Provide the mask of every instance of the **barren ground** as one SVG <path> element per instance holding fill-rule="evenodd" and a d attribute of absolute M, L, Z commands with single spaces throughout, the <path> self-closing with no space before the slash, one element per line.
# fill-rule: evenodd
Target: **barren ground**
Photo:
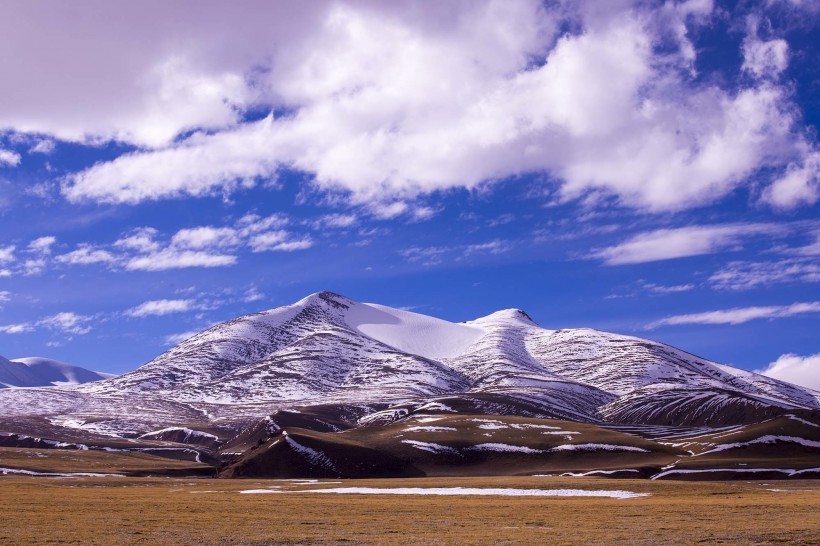
<path fill-rule="evenodd" d="M 760 543 L 817 544 L 820 533 L 820 482 L 809 480 L 780 481 L 688 482 L 548 477 L 433 478 L 383 480 L 347 480 L 330 485 L 302 484 L 279 480 L 226 480 L 153 478 L 63 478 L 0 476 L 0 544 L 334 544 L 341 543 L 438 544 L 536 543 L 545 544 L 698 544 L 756 544 Z M 564 497 L 343 495 L 290 492 L 266 494 L 239 494 L 240 490 L 277 488 L 281 491 L 300 491 L 339 486 L 394 487 L 492 487 L 542 489 L 624 490 L 652 494 L 641 498 L 625 499 Z"/>

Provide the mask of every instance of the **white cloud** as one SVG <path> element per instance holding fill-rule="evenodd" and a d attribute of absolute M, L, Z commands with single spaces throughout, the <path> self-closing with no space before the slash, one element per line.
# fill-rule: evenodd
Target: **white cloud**
<path fill-rule="evenodd" d="M 126 311 L 125 314 L 132 317 L 161 316 L 173 313 L 185 312 L 197 307 L 194 300 L 186 299 L 178 299 L 174 300 L 166 299 L 161 300 L 155 300 L 147 301 L 137 306 Z"/>
<path fill-rule="evenodd" d="M 159 232 L 154 228 L 146 227 L 142 227 L 134 230 L 127 236 L 119 239 L 114 244 L 115 247 L 130 249 L 146 253 L 155 251 L 159 249 L 159 245 L 154 239 Z"/>
<path fill-rule="evenodd" d="M 166 337 L 164 341 L 166 345 L 173 346 L 177 345 L 199 333 L 201 333 L 197 331 L 188 331 L 180 333 L 173 334 Z"/>
<path fill-rule="evenodd" d="M 92 319 L 92 317 L 80 315 L 72 312 L 61 312 L 40 320 L 37 324 L 58 332 L 72 334 L 82 335 L 91 331 L 92 327 L 88 324 Z"/>
<path fill-rule="evenodd" d="M 47 255 L 51 253 L 51 248 L 56 242 L 56 237 L 52 236 L 45 236 L 36 239 L 30 242 L 28 246 L 28 250 L 35 253 L 39 254 L 43 254 Z"/>
<path fill-rule="evenodd" d="M 757 28 L 759 24 L 759 19 L 753 15 L 748 21 L 748 32 L 742 46 L 743 58 L 742 69 L 757 78 L 777 78 L 787 68 L 789 60 L 789 50 L 788 43 L 782 39 L 775 39 L 767 41 L 761 40 L 758 36 Z"/>
<path fill-rule="evenodd" d="M 345 228 L 352 227 L 358 223 L 358 217 L 354 214 L 340 214 L 330 214 L 320 217 L 315 223 L 315 227 Z"/>
<path fill-rule="evenodd" d="M 2 305 L 10 301 L 11 297 L 11 292 L 7 291 L 0 291 L 0 307 L 1 309 Z"/>
<path fill-rule="evenodd" d="M 644 283 L 643 287 L 653 293 L 660 294 L 664 294 L 679 293 L 693 290 L 696 286 L 692 284 L 672 285 L 668 286 L 649 283 Z"/>
<path fill-rule="evenodd" d="M 783 381 L 803 386 L 820 391 L 820 353 L 803 357 L 795 354 L 788 353 L 780 356 L 775 362 L 770 363 L 766 369 L 756 371 L 758 373 Z"/>
<path fill-rule="evenodd" d="M 55 261 L 59 263 L 73 265 L 85 265 L 101 263 L 110 264 L 117 262 L 117 257 L 107 250 L 96 248 L 87 244 L 82 244 L 75 250 L 55 257 Z"/>
<path fill-rule="evenodd" d="M 13 167 L 19 165 L 21 158 L 20 154 L 10 150 L 0 149 L 0 167 L 7 166 Z"/>
<path fill-rule="evenodd" d="M 798 282 L 820 282 L 820 265 L 812 260 L 787 259 L 768 262 L 731 262 L 721 269 L 710 276 L 709 281 L 715 288 L 725 290 L 744 290 L 776 284 Z"/>
<path fill-rule="evenodd" d="M 46 265 L 46 260 L 41 257 L 39 258 L 32 258 L 24 260 L 21 266 L 21 270 L 24 275 L 38 275 L 45 269 Z"/>
<path fill-rule="evenodd" d="M 0 247 L 0 264 L 14 262 L 16 259 L 14 255 L 14 252 L 16 248 L 13 244 L 5 247 Z"/>
<path fill-rule="evenodd" d="M 227 227 L 216 228 L 211 226 L 203 226 L 199 227 L 179 230 L 171 239 L 171 246 L 196 249 L 209 248 L 213 248 L 232 247 L 237 245 L 239 241 L 237 232 L 233 228 Z"/>
<path fill-rule="evenodd" d="M 131 258 L 125 263 L 125 270 L 159 271 L 195 267 L 220 267 L 233 265 L 238 261 L 236 256 L 225 254 L 218 254 L 201 251 L 182 250 L 171 248 L 167 248 L 156 252 Z"/>
<path fill-rule="evenodd" d="M 375 215 L 388 218 L 402 214 L 414 197 L 439 190 L 479 187 L 496 180 L 528 172 L 547 172 L 560 181 L 560 199 L 577 199 L 594 192 L 616 195 L 623 204 L 654 211 L 677 210 L 715 202 L 741 186 L 759 187 L 752 174 L 784 171 L 789 164 L 803 165 L 816 147 L 803 130 L 790 88 L 767 76 L 735 88 L 692 78 L 698 52 L 690 40 L 691 31 L 714 20 L 712 2 L 613 4 L 524 1 L 477 1 L 456 3 L 416 3 L 313 2 L 296 10 L 281 3 L 257 4 L 252 22 L 220 8 L 187 11 L 183 30 L 174 24 L 184 3 L 163 7 L 153 14 L 167 25 L 134 24 L 146 16 L 130 7 L 100 6 L 100 29 L 86 21 L 74 21 L 58 3 L 48 18 L 61 16 L 80 25 L 71 30 L 98 36 L 93 50 L 78 52 L 59 22 L 49 39 L 75 53 L 66 65 L 34 70 L 25 62 L 4 67 L 10 82 L 26 82 L 26 94 L 13 87 L 0 95 L 0 124 L 26 131 L 38 130 L 71 139 L 117 139 L 150 146 L 91 167 L 66 179 L 62 193 L 71 200 L 120 203 L 220 193 L 274 179 L 282 166 L 310 173 L 315 187 L 349 195 L 355 202 L 372 204 Z M 788 46 L 781 40 L 762 41 L 750 34 L 744 45 L 746 73 L 758 75 L 779 73 L 788 61 Z M 38 33 L 19 21 L 26 9 L 7 19 L 7 40 L 26 51 L 39 52 Z M 248 107 L 286 108 L 289 114 L 243 123 L 238 114 Z M 808 203 L 782 187 L 798 185 L 794 176 L 772 188 L 770 202 Z M 67 79 L 64 74 L 97 73 L 104 66 L 106 78 L 72 78 L 68 88 L 33 83 L 41 78 Z M 175 141 L 179 134 L 196 128 L 210 129 Z M 66 97 L 83 97 L 72 109 L 65 106 Z M 567 26 L 584 30 L 564 33 Z"/>
<path fill-rule="evenodd" d="M 50 139 L 41 139 L 29 149 L 29 153 L 38 153 L 47 155 L 51 154 L 54 150 L 56 146 L 54 141 Z"/>
<path fill-rule="evenodd" d="M 4 325 L 0 326 L 0 332 L 8 334 L 16 334 L 29 332 L 34 330 L 34 326 L 29 323 L 21 323 L 17 324 Z"/>
<path fill-rule="evenodd" d="M 783 230 L 781 227 L 769 224 L 723 224 L 725 225 L 691 226 L 682 228 L 662 229 L 639 234 L 620 244 L 594 252 L 591 257 L 602 259 L 608 265 L 618 265 L 642 263 L 708 254 L 739 246 L 744 239 L 756 235 L 766 234 L 771 235 Z"/>
<path fill-rule="evenodd" d="M 146 227 L 137 228 L 122 236 L 107 248 L 97 247 L 87 243 L 80 244 L 75 250 L 54 258 L 57 263 L 72 265 L 99 263 L 128 270 L 155 271 L 196 267 L 220 267 L 231 266 L 237 263 L 239 250 L 248 249 L 253 252 L 276 251 L 292 251 L 310 248 L 313 244 L 311 237 L 280 229 L 289 223 L 287 216 L 276 214 L 265 217 L 254 214 L 249 214 L 236 221 L 233 226 L 199 226 L 181 229 L 169 237 L 162 237 L 156 228 Z M 14 247 L 9 247 L 6 254 L 13 256 Z"/>
<path fill-rule="evenodd" d="M 802 314 L 820 313 L 820 301 L 804 302 L 781 306 L 769 306 L 734 308 L 725 310 L 719 310 L 700 313 L 679 315 L 667 317 L 649 324 L 647 328 L 655 328 L 668 325 L 699 324 L 728 324 L 735 325 L 759 319 L 765 319 L 784 318 Z"/>
<path fill-rule="evenodd" d="M 507 252 L 511 249 L 511 245 L 508 241 L 494 240 L 490 242 L 467 245 L 464 249 L 464 256 L 468 256 L 475 253 L 501 254 Z"/>
<path fill-rule="evenodd" d="M 498 240 L 486 241 L 488 242 L 463 245 L 420 247 L 412 247 L 401 250 L 400 253 L 406 260 L 412 263 L 419 263 L 426 266 L 431 266 L 439 264 L 443 262 L 447 259 L 453 261 L 459 261 L 464 260 L 476 254 L 493 254 L 493 255 L 505 253 L 511 250 L 514 246 L 508 241 Z"/>
<path fill-rule="evenodd" d="M 260 293 L 256 287 L 252 287 L 246 291 L 242 297 L 242 301 L 248 303 L 262 300 L 265 298 L 264 294 Z"/>
<path fill-rule="evenodd" d="M 783 174 L 772 183 L 763 193 L 762 200 L 779 209 L 793 209 L 802 205 L 813 205 L 820 200 L 820 152 L 806 153 L 800 163 L 790 163 Z"/>

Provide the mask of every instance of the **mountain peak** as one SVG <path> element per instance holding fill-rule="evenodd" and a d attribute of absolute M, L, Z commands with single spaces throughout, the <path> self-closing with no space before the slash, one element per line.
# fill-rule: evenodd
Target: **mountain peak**
<path fill-rule="evenodd" d="M 485 316 L 469 322 L 471 324 L 479 324 L 483 325 L 495 323 L 525 323 L 523 324 L 538 326 L 529 315 L 523 310 L 516 308 L 510 308 L 497 311 Z"/>
<path fill-rule="evenodd" d="M 308 295 L 297 302 L 296 305 L 308 306 L 309 305 L 319 303 L 325 303 L 335 307 L 342 306 L 349 306 L 356 303 L 355 301 L 340 294 L 330 291 L 320 291 Z"/>

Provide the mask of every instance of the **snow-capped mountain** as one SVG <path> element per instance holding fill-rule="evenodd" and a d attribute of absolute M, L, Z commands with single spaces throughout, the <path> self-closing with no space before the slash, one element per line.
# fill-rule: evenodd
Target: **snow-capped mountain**
<path fill-rule="evenodd" d="M 19 387 L 34 387 L 78 384 L 102 380 L 113 377 L 112 375 L 88 370 L 77 366 L 73 366 L 56 360 L 38 357 L 19 358 L 14 360 L 8 360 L 0 355 L 0 388 Z"/>
<path fill-rule="evenodd" d="M 354 406 L 372 422 L 387 422 L 420 409 L 437 405 L 474 413 L 520 415 L 597 423 L 717 426 L 753 422 L 795 410 L 820 410 L 820 393 L 708 361 L 672 347 L 648 340 L 586 329 L 548 330 L 536 325 L 525 312 L 511 308 L 465 323 L 456 323 L 375 304 L 360 303 L 336 294 L 322 291 L 293 304 L 227 321 L 197 334 L 129 374 L 88 384 L 16 393 L 0 393 L 0 415 L 49 415 L 52 423 L 98 431 L 144 433 L 164 427 L 206 423 L 212 425 L 246 424 L 282 408 L 323 404 Z"/>

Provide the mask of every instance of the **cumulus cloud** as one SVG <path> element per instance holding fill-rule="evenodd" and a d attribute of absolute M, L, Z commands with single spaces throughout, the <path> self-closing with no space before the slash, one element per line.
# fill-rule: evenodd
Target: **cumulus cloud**
<path fill-rule="evenodd" d="M 649 324 L 647 328 L 651 329 L 662 326 L 692 324 L 729 324 L 734 325 L 760 319 L 767 319 L 784 318 L 802 314 L 811 314 L 820 312 L 820 301 L 804 302 L 781 306 L 744 307 L 690 314 L 686 314 L 667 317 Z"/>
<path fill-rule="evenodd" d="M 34 253 L 47 255 L 51 253 L 51 248 L 56 242 L 56 237 L 52 236 L 45 236 L 36 239 L 30 242 L 28 246 L 28 250 Z"/>
<path fill-rule="evenodd" d="M 229 226 L 201 226 L 180 229 L 169 237 L 162 237 L 156 228 L 141 227 L 124 234 L 108 247 L 94 246 L 87 243 L 80 244 L 75 250 L 55 257 L 57 264 L 69 265 L 104 264 L 112 268 L 136 271 L 161 271 L 197 267 L 223 267 L 235 265 L 238 261 L 237 253 L 244 249 L 254 252 L 282 251 L 288 252 L 310 248 L 314 242 L 309 236 L 282 229 L 289 221 L 285 216 L 276 214 L 264 217 L 254 214 L 244 216 Z M 9 255 L 13 254 L 14 248 L 10 246 Z"/>
<path fill-rule="evenodd" d="M 92 329 L 89 323 L 94 319 L 90 316 L 86 316 L 71 312 L 60 312 L 35 322 L 30 322 L 6 325 L 0 326 L 0 332 L 8 334 L 17 334 L 30 332 L 34 331 L 40 327 L 62 334 L 66 334 L 83 335 L 89 333 Z"/>
<path fill-rule="evenodd" d="M 792 209 L 804 205 L 813 205 L 820 200 L 820 152 L 814 152 L 805 154 L 800 163 L 789 163 L 784 173 L 771 184 L 763 193 L 762 200 L 779 209 Z"/>
<path fill-rule="evenodd" d="M 36 153 L 48 155 L 52 153 L 55 149 L 56 145 L 54 141 L 50 139 L 42 139 L 38 141 L 29 149 L 29 153 Z"/>
<path fill-rule="evenodd" d="M 661 229 L 639 234 L 622 243 L 594 252 L 591 257 L 601 259 L 608 265 L 635 264 L 708 254 L 716 252 L 740 245 L 744 239 L 757 235 L 771 235 L 783 231 L 783 227 L 770 224 L 724 224 L 724 225 L 690 226 L 681 228 Z"/>
<path fill-rule="evenodd" d="M 0 167 L 8 166 L 13 167 L 19 165 L 21 158 L 20 154 L 10 150 L 0 149 Z"/>
<path fill-rule="evenodd" d="M 12 262 L 16 260 L 14 253 L 16 246 L 12 245 L 8 245 L 10 246 L 0 247 L 0 264 L 8 263 Z"/>
<path fill-rule="evenodd" d="M 154 239 L 158 233 L 156 229 L 148 227 L 143 227 L 133 230 L 128 235 L 117 240 L 113 246 L 146 253 L 158 250 L 160 246 Z"/>
<path fill-rule="evenodd" d="M 757 17 L 753 16 L 748 19 L 748 34 L 742 45 L 743 59 L 742 69 L 756 78 L 777 78 L 787 68 L 789 60 L 789 50 L 788 43 L 782 39 L 775 39 L 764 41 L 759 38 L 757 29 L 759 22 Z"/>
<path fill-rule="evenodd" d="M 820 391 L 820 353 L 804 356 L 789 353 L 781 355 L 775 362 L 770 363 L 768 367 L 762 370 L 757 370 L 758 373 L 780 380 L 807 387 L 815 390 Z"/>
<path fill-rule="evenodd" d="M 173 313 L 185 312 L 195 308 L 195 304 L 194 300 L 188 299 L 164 299 L 160 300 L 155 300 L 147 301 L 137 306 L 126 311 L 125 315 L 133 317 L 162 316 Z"/>
<path fill-rule="evenodd" d="M 611 4 L 604 10 L 601 3 L 479 0 L 453 3 L 375 2 L 247 3 L 245 11 L 175 2 L 144 6 L 101 3 L 94 6 L 96 16 L 77 20 L 62 3 L 8 10 L 0 20 L 0 36 L 28 55 L 3 65 L 7 82 L 26 82 L 26 86 L 8 85 L 0 92 L 0 125 L 84 142 L 114 139 L 138 145 L 136 150 L 69 176 L 61 188 L 68 200 L 118 203 L 223 193 L 274 179 L 282 167 L 309 173 L 316 188 L 347 194 L 354 202 L 371 204 L 379 217 L 402 215 L 415 197 L 439 190 L 482 187 L 492 181 L 529 172 L 549 172 L 562 200 L 581 198 L 593 191 L 617 196 L 622 204 L 654 211 L 675 210 L 715 202 L 759 173 L 774 173 L 775 184 L 763 200 L 776 206 L 796 206 L 813 201 L 802 171 L 817 147 L 804 131 L 789 87 L 775 78 L 788 64 L 789 46 L 781 39 L 764 40 L 750 30 L 742 50 L 747 81 L 725 85 L 697 80 L 693 68 L 700 52 L 692 41 L 693 31 L 715 18 L 711 1 Z M 244 122 L 243 113 L 262 108 L 276 114 Z M 78 33 L 96 36 L 89 44 L 72 39 Z M 54 50 L 72 52 L 51 63 Z"/>
<path fill-rule="evenodd" d="M 55 261 L 62 264 L 77 265 L 85 265 L 101 263 L 105 264 L 109 264 L 117 262 L 117 257 L 107 250 L 96 248 L 87 244 L 82 244 L 75 250 L 55 257 Z"/>

